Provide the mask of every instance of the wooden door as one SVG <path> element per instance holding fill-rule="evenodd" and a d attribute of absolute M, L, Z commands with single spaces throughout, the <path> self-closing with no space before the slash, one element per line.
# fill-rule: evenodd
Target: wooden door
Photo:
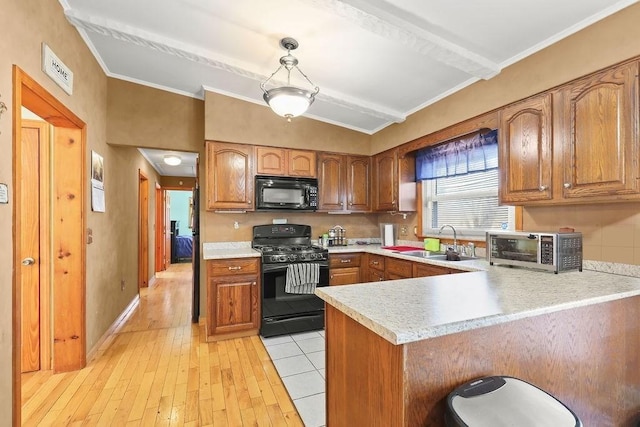
<path fill-rule="evenodd" d="M 138 201 L 139 221 L 138 258 L 138 270 L 139 274 L 138 279 L 138 288 L 148 287 L 149 272 L 148 231 L 148 219 L 149 183 L 147 177 L 139 171 L 139 188 Z"/>
<path fill-rule="evenodd" d="M 552 101 L 551 94 L 547 93 L 507 107 L 500 114 L 500 193 L 500 199 L 502 203 L 515 203 L 542 200 L 548 200 L 552 198 Z"/>
<path fill-rule="evenodd" d="M 638 97 L 638 63 L 634 62 L 595 75 L 573 84 L 563 92 L 562 131 L 565 139 L 562 189 L 563 197 L 568 199 L 603 196 L 634 194 L 640 191 L 640 175 L 638 141 L 638 118 L 639 114 Z"/>
<path fill-rule="evenodd" d="M 288 167 L 287 172 L 289 176 L 313 177 L 317 177 L 317 165 L 316 154 L 314 151 L 294 150 L 289 150 L 288 155 Z"/>
<path fill-rule="evenodd" d="M 397 210 L 397 188 L 398 184 L 397 165 L 397 150 L 390 150 L 374 156 L 373 163 L 373 173 L 372 186 L 374 197 L 374 211 L 393 211 Z"/>
<path fill-rule="evenodd" d="M 262 175 L 285 175 L 287 171 L 287 150 L 279 148 L 269 147 L 256 147 L 256 173 Z"/>
<path fill-rule="evenodd" d="M 247 145 L 223 143 L 207 141 L 206 152 L 206 163 L 207 209 L 211 210 L 222 209 L 233 209 L 252 210 L 254 193 L 253 154 L 253 147 Z"/>
<path fill-rule="evenodd" d="M 318 210 L 327 211 L 339 211 L 344 209 L 344 190 L 343 186 L 344 168 L 345 166 L 342 155 L 335 154 L 321 153 L 318 162 L 318 173 L 319 203 Z"/>
<path fill-rule="evenodd" d="M 163 191 L 156 182 L 155 201 L 155 224 L 156 222 L 155 231 L 155 272 L 163 271 L 166 269 L 165 262 L 165 225 L 164 218 L 165 214 L 164 209 Z"/>
<path fill-rule="evenodd" d="M 172 236 L 170 214 L 171 206 L 170 195 L 167 190 L 163 190 L 164 216 L 164 249 L 165 247 L 164 256 L 164 264 L 166 269 L 170 266 L 173 254 L 172 253 Z"/>
<path fill-rule="evenodd" d="M 347 184 L 346 182 L 347 204 L 347 210 L 354 211 L 365 212 L 371 210 L 370 193 L 369 185 L 371 180 L 370 172 L 371 168 L 371 159 L 367 156 L 348 156 L 346 162 Z"/>
<path fill-rule="evenodd" d="M 46 223 L 41 227 L 41 215 L 45 209 L 43 197 L 47 193 L 43 189 L 48 187 L 47 145 L 49 140 L 48 124 L 44 122 L 23 120 L 22 124 L 20 161 L 22 173 L 20 177 L 20 220 L 22 231 L 19 236 L 21 253 L 20 277 L 21 305 L 21 373 L 41 370 L 41 349 L 48 347 L 46 342 L 42 342 L 48 328 L 48 297 L 41 301 L 41 295 L 47 295 L 45 280 L 41 287 L 41 255 L 45 245 L 41 245 L 41 237 L 47 228 Z M 44 334 L 41 336 L 42 322 L 45 322 Z M 43 363 L 43 368 L 48 369 L 48 363 Z M 48 216 L 42 215 L 44 221 Z"/>

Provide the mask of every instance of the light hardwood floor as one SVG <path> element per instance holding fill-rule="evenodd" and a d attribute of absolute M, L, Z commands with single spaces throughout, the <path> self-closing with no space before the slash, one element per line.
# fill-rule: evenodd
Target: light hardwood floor
<path fill-rule="evenodd" d="M 22 378 L 22 425 L 94 425 L 123 426 L 127 425 L 206 426 L 304 426 L 259 337 L 236 339 L 211 343 L 204 342 L 204 332 L 200 326 L 191 324 L 191 264 L 173 264 L 166 272 L 158 273 L 156 282 L 149 288 L 141 290 L 139 305 L 124 324 L 102 344 L 95 357 L 81 371 L 59 374 L 46 371 L 24 374 Z"/>

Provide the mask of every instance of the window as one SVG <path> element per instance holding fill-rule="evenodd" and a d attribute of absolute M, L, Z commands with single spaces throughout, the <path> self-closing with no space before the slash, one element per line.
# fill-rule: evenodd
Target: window
<path fill-rule="evenodd" d="M 422 180 L 423 194 L 423 231 L 428 234 L 437 233 L 442 225 L 449 224 L 464 234 L 473 235 L 483 235 L 487 229 L 514 229 L 515 208 L 507 206 L 499 206 L 498 190 L 499 180 L 498 165 L 497 130 L 487 130 L 464 138 L 420 150 L 416 157 L 417 178 Z"/>
<path fill-rule="evenodd" d="M 514 208 L 510 206 L 498 206 L 498 190 L 499 174 L 497 168 L 485 171 L 475 172 L 464 175 L 446 177 L 423 181 L 423 233 L 437 233 L 442 225 L 447 224 L 453 225 L 460 232 L 470 235 L 483 235 L 487 229 L 514 229 Z"/>

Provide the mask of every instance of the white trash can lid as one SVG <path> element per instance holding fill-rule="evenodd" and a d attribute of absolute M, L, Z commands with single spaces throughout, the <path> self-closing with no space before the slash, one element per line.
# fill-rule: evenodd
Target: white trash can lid
<path fill-rule="evenodd" d="M 460 426 L 479 427 L 494 427 L 507 426 L 530 427 L 581 427 L 582 423 L 568 407 L 548 393 L 524 381 L 511 377 L 495 376 L 480 379 L 467 383 L 459 387 L 447 397 L 449 414 Z"/>

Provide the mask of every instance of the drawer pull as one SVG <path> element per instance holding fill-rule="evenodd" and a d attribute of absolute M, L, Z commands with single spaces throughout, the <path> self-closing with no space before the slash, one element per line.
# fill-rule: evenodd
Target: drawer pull
<path fill-rule="evenodd" d="M 254 281 L 250 284 L 253 286 L 254 286 L 258 283 L 255 281 Z"/>
<path fill-rule="evenodd" d="M 240 270 L 243 268 L 240 266 L 229 266 L 228 269 L 230 271 L 235 271 Z"/>
<path fill-rule="evenodd" d="M 349 259 L 343 259 L 339 262 L 344 263 L 351 263 L 351 260 Z"/>
<path fill-rule="evenodd" d="M 372 261 L 372 264 L 375 265 L 379 265 L 379 262 L 377 261 Z"/>

